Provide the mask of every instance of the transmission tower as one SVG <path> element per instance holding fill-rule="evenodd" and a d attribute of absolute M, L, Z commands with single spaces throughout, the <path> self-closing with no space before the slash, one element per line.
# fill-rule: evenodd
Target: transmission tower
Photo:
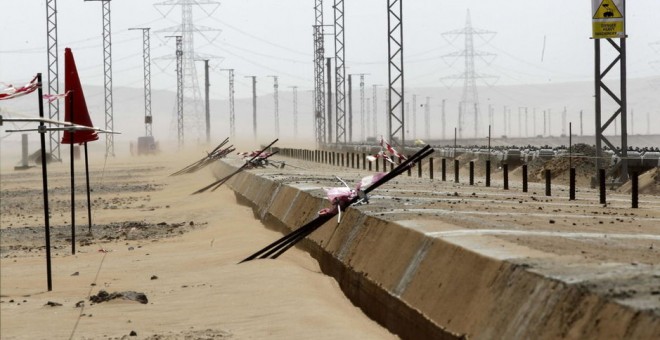
<path fill-rule="evenodd" d="M 336 121 L 336 143 L 346 143 L 346 97 L 345 99 L 346 89 L 345 59 L 344 38 L 344 0 L 334 0 L 334 20 L 335 60 L 335 99 Z"/>
<path fill-rule="evenodd" d="M 229 76 L 229 105 L 230 127 L 230 135 L 233 139 L 235 136 L 235 116 L 234 95 L 235 91 L 234 90 L 234 69 L 221 69 L 221 71 L 228 71 Z"/>
<path fill-rule="evenodd" d="M 59 82 L 58 77 L 59 73 L 57 33 L 57 0 L 47 0 L 47 43 L 48 49 L 47 53 L 48 75 L 48 94 L 51 95 L 59 94 Z M 53 130 L 49 132 L 49 146 L 51 157 L 57 160 L 61 160 L 60 149 L 60 132 Z M 49 102 L 49 118 L 53 120 L 59 120 L 59 100 L 54 100 Z"/>
<path fill-rule="evenodd" d="M 105 130 L 114 130 L 113 114 L 112 74 L 111 31 L 111 21 L 110 0 L 84 0 L 87 1 L 102 1 L 103 33 L 104 76 L 105 98 Z M 108 133 L 106 136 L 106 156 L 115 156 L 114 149 L 114 134 Z"/>
<path fill-rule="evenodd" d="M 150 66 L 151 62 L 150 53 L 150 28 L 129 28 L 129 30 L 141 30 L 143 34 L 143 54 L 144 76 L 144 90 L 145 130 L 145 136 L 153 137 L 152 130 L 151 98 L 151 77 Z"/>
<path fill-rule="evenodd" d="M 169 12 L 160 14 L 165 16 L 176 6 L 181 6 L 181 24 L 158 31 L 161 32 L 172 32 L 176 35 L 182 35 L 183 45 L 183 59 L 184 97 L 191 99 L 184 101 L 186 116 L 188 122 L 187 127 L 192 136 L 203 136 L 205 128 L 204 106 L 202 103 L 202 99 L 195 62 L 197 60 L 209 59 L 207 57 L 197 55 L 194 48 L 194 32 L 200 33 L 206 31 L 211 31 L 220 32 L 216 29 L 194 24 L 193 13 L 193 6 L 199 6 L 209 16 L 217 9 L 220 4 L 218 1 L 210 0 L 167 0 L 154 5 L 157 10 L 161 6 L 172 6 Z M 211 5 L 213 9 L 210 13 L 204 9 L 203 5 Z"/>
<path fill-rule="evenodd" d="M 289 86 L 292 90 L 293 102 L 293 121 L 294 139 L 298 139 L 298 93 L 297 91 L 298 87 L 296 86 Z"/>
<path fill-rule="evenodd" d="M 315 134 L 317 146 L 321 146 L 327 142 L 326 136 L 325 101 L 325 90 L 324 85 L 325 81 L 324 68 L 325 59 L 324 54 L 324 41 L 323 18 L 323 0 L 315 0 L 315 5 L 314 9 L 315 15 L 315 23 L 313 26 L 314 33 L 313 37 L 314 41 L 314 78 L 315 82 L 314 97 L 314 104 L 315 110 L 314 114 L 315 128 Z"/>
<path fill-rule="evenodd" d="M 176 63 L 177 85 L 177 135 L 178 147 L 182 149 L 184 142 L 184 107 L 183 103 L 184 97 L 183 90 L 184 86 L 183 75 L 183 47 L 182 36 L 178 35 L 179 36 L 168 36 L 176 38 Z"/>
<path fill-rule="evenodd" d="M 464 44 L 465 48 L 461 51 L 455 52 L 444 56 L 444 58 L 453 58 L 464 57 L 465 71 L 461 74 L 445 77 L 445 79 L 462 79 L 464 83 L 462 98 L 459 104 L 459 129 L 458 133 L 461 137 L 465 127 L 465 123 L 470 119 L 467 117 L 473 117 L 474 138 L 479 136 L 479 112 L 480 108 L 476 83 L 476 79 L 491 78 L 497 78 L 489 75 L 477 74 L 475 67 L 475 57 L 479 57 L 486 61 L 485 57 L 495 57 L 495 55 L 487 52 L 475 51 L 474 46 L 474 35 L 480 36 L 485 35 L 493 37 L 496 32 L 489 31 L 473 28 L 471 22 L 470 11 L 467 9 L 466 23 L 465 27 L 457 30 L 442 33 L 443 37 L 463 35 L 465 39 Z"/>
<path fill-rule="evenodd" d="M 270 75 L 272 76 L 267 76 L 273 78 L 274 83 L 273 84 L 274 93 L 273 91 L 274 105 L 274 117 L 275 123 L 274 121 L 275 131 L 275 137 L 279 139 L 279 105 L 278 90 L 279 86 L 278 81 L 278 76 L 276 76 Z"/>
<path fill-rule="evenodd" d="M 399 147 L 405 146 L 405 112 L 403 103 L 404 99 L 404 63 L 403 40 L 403 20 L 402 16 L 403 12 L 402 0 L 388 0 L 388 105 L 388 137 L 391 143 Z"/>

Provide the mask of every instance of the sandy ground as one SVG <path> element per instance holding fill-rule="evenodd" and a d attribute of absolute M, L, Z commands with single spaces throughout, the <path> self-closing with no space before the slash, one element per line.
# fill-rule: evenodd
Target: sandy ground
<path fill-rule="evenodd" d="M 187 176 L 166 177 L 171 173 L 201 157 L 201 152 L 168 158 L 150 157 L 91 161 L 92 174 L 93 230 L 88 234 L 82 161 L 77 165 L 76 192 L 77 254 L 71 256 L 68 164 L 53 164 L 49 170 L 53 258 L 52 263 L 53 291 L 47 292 L 40 169 L 14 172 L 8 164 L 3 164 L 0 180 L 0 338 L 5 339 L 160 339 L 281 338 L 373 339 L 394 338 L 389 332 L 368 318 L 347 300 L 333 279 L 321 274 L 317 263 L 305 253 L 294 248 L 278 261 L 256 261 L 236 266 L 237 261 L 280 235 L 266 229 L 253 216 L 252 209 L 237 204 L 233 193 L 225 188 L 209 194 L 190 196 L 190 192 L 213 181 L 208 170 Z M 88 299 L 102 290 L 112 293 L 130 291 L 145 293 L 148 304 L 119 299 L 95 304 Z M 62 306 L 48 306 L 49 301 Z"/>

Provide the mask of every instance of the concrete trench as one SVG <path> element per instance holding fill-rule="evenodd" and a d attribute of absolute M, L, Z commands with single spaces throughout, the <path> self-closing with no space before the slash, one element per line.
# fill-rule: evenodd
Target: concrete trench
<path fill-rule="evenodd" d="M 387 221 L 353 208 L 343 213 L 341 224 L 334 218 L 297 245 L 308 252 L 318 261 L 323 272 L 336 280 L 348 298 L 371 318 L 404 339 L 497 339 L 616 338 L 653 339 L 660 335 L 660 319 L 654 311 L 634 309 L 592 292 L 581 283 L 569 283 L 542 273 L 514 259 L 502 259 L 494 249 L 488 249 L 489 235 L 470 245 L 434 236 L 419 227 L 420 220 L 408 223 Z M 239 202 L 251 206 L 255 215 L 270 228 L 286 233 L 313 219 L 319 209 L 328 205 L 315 186 L 286 184 L 255 172 L 243 171 L 226 183 L 235 193 Z M 225 162 L 218 162 L 213 170 L 217 178 L 237 168 Z M 430 220 L 421 223 L 444 223 Z"/>

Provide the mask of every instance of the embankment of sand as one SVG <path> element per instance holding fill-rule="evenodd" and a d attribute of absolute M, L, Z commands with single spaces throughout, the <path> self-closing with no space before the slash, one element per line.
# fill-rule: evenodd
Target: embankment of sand
<path fill-rule="evenodd" d="M 418 219 L 405 223 L 390 221 L 354 208 L 345 211 L 340 224 L 334 218 L 298 245 L 318 260 L 324 273 L 334 277 L 346 295 L 368 315 L 395 334 L 408 339 L 435 338 L 528 338 L 541 339 L 574 338 L 652 338 L 660 332 L 657 315 L 651 310 L 639 310 L 592 291 L 584 285 L 548 275 L 518 260 L 535 251 L 504 240 L 482 236 L 469 242 L 430 237 L 423 226 L 433 224 L 435 228 L 453 228 L 442 221 Z M 285 184 L 271 177 L 242 171 L 227 183 L 241 202 L 251 205 L 255 215 L 271 228 L 284 232 L 291 231 L 315 217 L 319 209 L 328 206 L 313 184 Z M 217 178 L 234 170 L 238 163 L 220 162 L 213 169 Z M 535 256 L 552 256 L 536 251 Z"/>

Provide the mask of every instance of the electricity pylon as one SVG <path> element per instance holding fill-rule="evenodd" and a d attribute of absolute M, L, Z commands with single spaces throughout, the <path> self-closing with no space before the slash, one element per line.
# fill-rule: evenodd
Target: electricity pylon
<path fill-rule="evenodd" d="M 404 92 L 404 62 L 403 39 L 403 9 L 402 0 L 388 0 L 388 105 L 388 137 L 391 144 L 400 147 L 405 147 L 405 111 L 403 102 L 405 97 Z"/>
<path fill-rule="evenodd" d="M 334 19 L 335 63 L 335 98 L 336 120 L 336 137 L 335 141 L 337 144 L 342 143 L 346 143 L 346 92 L 345 56 L 344 39 L 344 0 L 334 0 Z"/>
<path fill-rule="evenodd" d="M 495 54 L 474 50 L 474 35 L 480 36 L 485 35 L 493 37 L 497 32 L 488 31 L 472 27 L 471 19 L 469 10 L 467 10 L 466 21 L 465 27 L 460 29 L 442 33 L 444 37 L 452 35 L 455 36 L 463 35 L 465 38 L 463 50 L 443 56 L 443 58 L 453 58 L 464 57 L 465 71 L 459 74 L 446 77 L 442 79 L 462 79 L 464 83 L 462 98 L 459 107 L 459 126 L 458 137 L 462 137 L 468 120 L 472 120 L 475 138 L 479 137 L 479 113 L 480 109 L 476 81 L 477 79 L 492 78 L 497 77 L 477 73 L 475 66 L 475 57 L 479 57 L 488 62 L 485 58 L 490 57 L 495 57 Z M 467 118 L 472 116 L 472 119 Z"/>
<path fill-rule="evenodd" d="M 150 51 L 150 28 L 129 28 L 129 30 L 141 30 L 143 34 L 143 55 L 144 77 L 144 90 L 145 130 L 145 136 L 153 137 L 152 128 L 151 99 L 151 70 L 150 66 L 151 62 Z"/>
<path fill-rule="evenodd" d="M 194 33 L 211 32 L 218 32 L 221 30 L 194 24 L 193 13 L 193 6 L 197 6 L 209 16 L 219 7 L 220 3 L 214 0 L 168 0 L 154 4 L 155 8 L 165 17 L 177 6 L 181 6 L 181 24 L 160 30 L 157 32 L 171 32 L 176 35 L 181 35 L 183 44 L 183 59 L 184 97 L 190 99 L 184 101 L 185 112 L 187 121 L 186 128 L 191 132 L 190 136 L 200 136 L 204 135 L 205 125 L 204 108 L 195 62 L 197 60 L 209 59 L 208 56 L 199 55 L 195 52 L 194 43 Z M 164 13 L 159 10 L 159 6 L 171 6 L 170 10 Z M 206 12 L 204 5 L 210 6 L 212 10 Z M 208 40 L 212 43 L 215 38 Z"/>

